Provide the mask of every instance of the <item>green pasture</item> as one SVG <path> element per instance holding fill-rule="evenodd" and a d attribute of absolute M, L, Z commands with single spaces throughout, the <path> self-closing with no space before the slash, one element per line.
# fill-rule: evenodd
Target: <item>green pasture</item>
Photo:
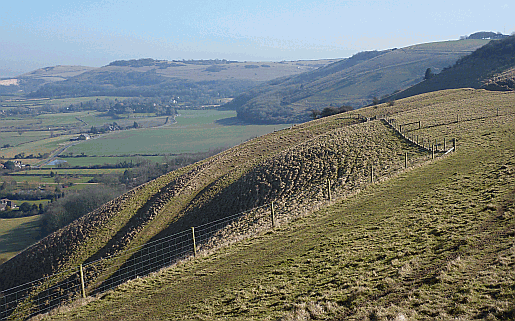
<path fill-rule="evenodd" d="M 176 117 L 176 126 L 192 126 L 190 125 L 203 126 L 213 124 L 213 126 L 215 121 L 232 117 L 236 117 L 237 113 L 231 110 L 227 111 L 223 111 L 211 109 L 204 110 L 178 110 L 179 116 Z"/>
<path fill-rule="evenodd" d="M 232 118 L 236 115 L 234 111 L 202 110 L 181 110 L 176 124 L 159 128 L 153 128 L 115 132 L 97 139 L 87 141 L 69 148 L 67 151 L 76 154 L 84 153 L 91 156 L 123 155 L 138 154 L 171 154 L 205 152 L 216 148 L 234 146 L 251 138 L 259 136 L 287 127 L 287 125 L 223 125 L 216 122 L 225 119 Z"/>
<path fill-rule="evenodd" d="M 21 153 L 25 153 L 25 155 L 34 154 L 34 155 L 47 153 L 51 153 L 60 147 L 64 147 L 65 145 L 70 143 L 70 139 L 77 135 L 62 135 L 62 136 L 50 138 L 33 142 L 31 142 L 10 148 L 2 149 L 0 151 L 0 158 L 5 158 L 7 159 L 12 158 L 16 155 Z"/>
<path fill-rule="evenodd" d="M 26 170 L 20 174 L 15 173 L 14 175 L 6 176 L 0 176 L 0 182 L 6 181 L 7 182 L 15 181 L 19 184 L 25 184 L 23 183 L 34 184 L 49 184 L 56 183 L 55 177 L 50 177 L 49 175 L 45 176 L 41 174 L 37 176 L 29 175 L 28 176 Z M 93 177 L 76 174 L 72 174 L 78 177 L 70 177 L 63 178 L 61 179 L 67 182 L 80 183 L 87 183 Z M 63 171 L 61 170 L 54 169 L 54 171 L 64 175 Z M 32 170 L 31 173 L 35 173 Z"/>
<path fill-rule="evenodd" d="M 172 128 L 162 129 L 147 129 L 118 132 L 95 140 L 91 140 L 68 149 L 69 152 L 79 153 L 83 152 L 87 155 L 105 156 L 106 155 L 147 154 L 186 153 L 204 152 L 214 148 L 234 146 L 251 138 L 265 134 L 286 126 L 272 125 L 248 125 L 246 126 L 219 126 L 211 128 L 198 128 L 176 129 Z"/>
<path fill-rule="evenodd" d="M 41 215 L 21 218 L 4 219 L 0 219 L 0 263 L 12 257 L 40 239 L 41 237 L 40 233 L 41 229 L 40 225 Z"/>
<path fill-rule="evenodd" d="M 142 159 L 147 159 L 154 162 L 163 162 L 163 156 L 131 156 L 103 157 L 100 156 L 96 157 L 72 157 L 60 158 L 63 160 L 67 161 L 67 166 L 72 167 L 82 167 L 107 164 L 114 165 L 124 161 L 128 162 L 132 161 L 135 163 L 139 162 Z M 50 166 L 44 166 L 45 168 Z"/>
<path fill-rule="evenodd" d="M 2 131 L 0 134 L 0 147 L 1 147 L 7 144 L 11 146 L 15 146 L 26 143 L 51 138 L 52 132 L 50 131 L 25 131 L 21 132 L 15 131 Z M 61 131 L 54 131 L 53 134 L 56 135 L 65 134 Z"/>
<path fill-rule="evenodd" d="M 51 171 L 56 174 L 61 175 L 83 175 L 81 176 L 96 175 L 118 173 L 125 171 L 125 168 L 97 169 L 63 169 L 55 168 L 53 169 L 36 169 L 24 171 L 16 173 L 13 173 L 10 177 L 20 176 L 27 175 L 36 175 L 49 176 Z"/>

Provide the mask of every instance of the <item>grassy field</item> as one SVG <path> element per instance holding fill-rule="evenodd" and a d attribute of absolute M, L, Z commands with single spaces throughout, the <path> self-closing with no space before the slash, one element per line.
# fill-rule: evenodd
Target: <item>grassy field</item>
<path fill-rule="evenodd" d="M 127 155 L 136 154 L 173 154 L 203 152 L 217 148 L 234 146 L 254 137 L 287 127 L 287 125 L 224 125 L 217 122 L 223 119 L 231 118 L 236 116 L 235 111 L 197 110 L 187 111 L 179 110 L 180 116 L 176 118 L 178 123 L 159 128 L 142 129 L 117 132 L 71 147 L 66 151 L 76 154 L 84 153 L 89 156 Z"/>
<path fill-rule="evenodd" d="M 515 291 L 513 287 L 515 259 L 515 116 L 499 116 L 493 121 L 476 121 L 474 127 L 460 136 L 463 143 L 457 153 L 423 166 L 416 167 L 382 183 L 371 185 L 354 195 L 292 223 L 202 257 L 160 272 L 150 277 L 129 282 L 84 306 L 50 318 L 54 320 L 377 320 L 420 320 L 479 319 L 502 320 L 515 318 Z"/>
<path fill-rule="evenodd" d="M 142 159 L 147 159 L 154 162 L 162 162 L 164 157 L 165 156 L 126 156 L 104 157 L 99 156 L 97 157 L 73 157 L 59 158 L 66 161 L 68 163 L 65 165 L 72 167 L 79 166 L 77 167 L 87 166 L 102 165 L 107 164 L 114 165 L 121 162 L 128 162 L 132 161 L 136 163 Z M 42 168 L 52 167 L 56 167 L 51 165 L 47 165 Z"/>
<path fill-rule="evenodd" d="M 29 217 L 8 219 L 0 219 L 0 263 L 8 259 L 40 239 L 40 222 L 41 216 L 33 216 Z"/>
<path fill-rule="evenodd" d="M 70 168 L 72 169 L 61 169 L 58 168 L 54 169 L 47 169 L 29 170 L 17 172 L 12 174 L 11 176 L 14 177 L 18 176 L 22 177 L 34 175 L 41 176 L 49 176 L 53 172 L 57 174 L 64 175 L 82 175 L 80 176 L 96 175 L 118 173 L 122 172 L 126 169 L 122 168 L 95 169 L 94 168 L 78 169 Z"/>

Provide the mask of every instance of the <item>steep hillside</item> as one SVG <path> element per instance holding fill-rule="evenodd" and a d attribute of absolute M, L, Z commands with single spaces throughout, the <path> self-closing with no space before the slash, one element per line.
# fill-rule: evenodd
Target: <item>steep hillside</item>
<path fill-rule="evenodd" d="M 479 48 L 471 54 L 460 59 L 450 68 L 445 69 L 440 73 L 418 84 L 403 91 L 386 98 L 386 100 L 398 99 L 438 90 L 458 88 L 485 88 L 497 90 L 501 89 L 506 90 L 512 90 L 513 87 L 509 87 L 509 82 L 505 84 L 501 79 L 499 87 L 494 84 L 495 80 L 489 81 L 490 78 L 515 66 L 515 35 L 498 40 L 492 41 L 483 47 Z"/>
<path fill-rule="evenodd" d="M 229 247 L 160 272 L 150 277 L 129 282 L 86 305 L 49 318 L 55 320 L 129 320 L 152 319 L 183 320 L 355 320 L 509 319 L 515 318 L 515 292 L 513 286 L 515 275 L 515 111 L 513 104 L 515 93 L 494 92 L 468 89 L 430 93 L 399 101 L 392 107 L 385 104 L 360 110 L 368 116 L 386 115 L 400 124 L 422 121 L 421 126 L 405 127 L 404 132 L 440 140 L 447 135 L 458 138 L 458 151 L 436 161 L 421 164 L 403 172 L 398 169 L 385 172 L 398 174 L 379 184 L 361 186 L 359 193 L 348 194 L 343 187 L 359 181 L 345 174 L 332 182 L 342 182 L 338 197 L 346 196 L 332 205 L 303 218 Z M 291 186 L 310 180 L 309 176 L 324 177 L 324 170 L 349 161 L 355 165 L 370 161 L 402 160 L 395 142 L 401 137 L 389 134 L 381 121 L 370 122 L 335 128 L 257 162 L 258 166 L 235 179 L 234 189 L 217 189 L 214 184 L 209 190 L 218 196 L 228 192 L 234 203 L 238 194 L 252 199 L 252 194 L 239 194 L 247 180 L 267 174 L 277 179 L 265 179 L 273 185 L 281 176 L 280 187 L 295 197 L 295 187 L 287 188 L 289 181 L 282 178 L 292 176 Z M 338 121 L 339 116 L 310 123 L 296 130 L 323 128 Z M 263 194 L 267 201 L 275 197 L 281 188 L 272 186 Z M 309 185 L 298 189 L 309 202 L 317 202 L 317 198 L 309 195 Z M 279 141 L 292 139 L 293 129 L 274 136 Z M 290 208 L 281 212 L 282 217 L 293 216 Z M 285 205 L 301 198 L 283 198 Z M 297 160 L 307 164 L 306 170 L 298 167 Z M 395 166 L 396 161 L 378 167 Z M 206 206 L 204 213 L 216 213 Z M 333 176 L 341 171 L 333 169 Z M 201 203 L 202 195 L 195 200 Z"/>
<path fill-rule="evenodd" d="M 502 91 L 515 90 L 515 66 L 503 72 L 498 74 L 491 78 L 484 81 L 482 87 L 488 90 L 498 90 Z"/>
<path fill-rule="evenodd" d="M 246 121 L 258 123 L 277 123 L 300 122 L 309 120 L 309 111 L 315 109 L 320 110 L 330 105 L 337 106 L 349 104 L 355 107 L 361 107 L 372 102 L 373 98 L 391 94 L 395 91 L 404 89 L 423 80 L 424 74 L 427 68 L 438 71 L 455 63 L 457 59 L 488 43 L 488 40 L 462 40 L 416 45 L 404 48 L 381 51 L 363 52 L 345 60 L 340 61 L 314 71 L 296 76 L 273 80 L 259 87 L 253 89 L 237 97 L 225 107 L 238 110 L 238 117 Z"/>

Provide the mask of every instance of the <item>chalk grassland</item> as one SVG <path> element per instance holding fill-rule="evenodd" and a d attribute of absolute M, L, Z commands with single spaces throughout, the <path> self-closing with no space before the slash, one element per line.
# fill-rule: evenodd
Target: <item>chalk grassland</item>
<path fill-rule="evenodd" d="M 428 153 L 405 141 L 389 127 L 377 120 L 357 125 L 356 120 L 347 118 L 352 115 L 369 111 L 386 114 L 389 106 L 381 105 L 376 108 L 342 114 L 295 126 L 291 129 L 275 132 L 239 145 L 208 159 L 163 176 L 131 191 L 37 243 L 32 248 L 0 266 L 0 284 L 9 287 L 47 274 L 76 268 L 78 264 L 95 260 L 196 226 L 274 201 L 283 215 L 280 222 L 286 222 L 329 204 L 324 187 L 327 181 L 331 182 L 335 199 L 352 195 L 368 187 L 371 167 L 379 181 L 396 176 L 404 170 L 404 154 L 409 152 L 411 166 L 423 165 L 428 159 Z M 384 199 L 386 206 L 383 210 L 386 217 L 377 216 L 377 222 L 383 221 L 395 227 L 410 226 L 393 224 L 399 206 L 390 210 L 389 204 L 400 206 L 418 191 L 419 184 L 431 192 L 438 190 L 444 193 L 448 186 L 444 184 L 442 190 L 428 184 L 438 179 L 435 171 L 414 182 L 400 176 L 401 189 L 391 195 L 407 195 L 388 201 L 389 191 L 377 196 L 372 205 Z M 513 115 L 504 115 L 480 124 L 470 136 L 463 136 L 463 152 L 472 153 L 479 140 L 486 144 L 490 138 L 481 134 L 483 130 L 504 129 L 497 137 L 508 137 L 513 124 Z M 435 247 L 431 240 L 426 244 L 438 254 L 438 250 L 451 248 L 452 230 L 469 225 L 465 219 L 448 231 L 446 226 L 431 233 L 443 247 Z M 359 225 L 351 225 L 362 215 L 371 220 L 376 219 L 374 207 L 366 207 L 365 203 L 358 206 L 348 222 L 353 230 L 359 230 Z M 450 95 L 447 103 L 439 106 L 442 113 L 452 110 L 457 96 Z M 315 244 L 316 235 L 306 233 L 308 239 L 299 238 L 299 244 Z M 493 189 L 493 202 L 499 201 L 504 189 Z M 341 282 L 337 286 L 358 290 L 360 285 L 358 276 L 357 283 L 346 286 Z M 349 249 L 336 247 L 340 252 L 338 261 L 345 261 L 345 253 Z M 431 96 L 420 96 L 420 104 L 430 104 Z M 124 264 L 123 258 L 113 263 L 111 272 Z M 464 209 L 458 196 L 455 209 L 458 214 Z M 385 246 L 395 244 L 398 239 L 386 239 L 382 242 Z M 315 272 L 323 275 L 330 268 L 319 266 Z M 359 257 L 365 257 L 369 254 L 354 249 L 352 253 Z M 374 260 L 389 264 L 392 260 L 383 261 L 380 251 Z M 239 279 L 231 274 L 222 274 L 218 278 Z M 346 306 L 344 295 L 336 303 L 340 306 Z M 421 167 L 438 169 L 438 162 Z M 418 241 L 420 247 L 424 249 L 427 241 L 423 238 Z M 280 277 L 281 272 L 274 272 L 266 278 Z M 276 305 L 281 313 L 287 312 L 280 303 Z M 463 180 L 459 178 L 454 189 L 459 189 Z M 281 267 L 271 264 L 270 269 L 281 271 Z M 312 252 L 315 259 L 320 251 L 315 247 Z M 421 204 L 413 198 L 414 210 Z M 433 206 L 430 202 L 427 214 L 432 214 Z M 330 242 L 335 247 L 341 241 L 337 239 Z M 399 252 L 399 247 L 382 250 Z M 355 240 L 369 239 L 355 234 Z M 382 231 L 370 229 L 371 236 Z M 431 216 L 428 222 L 436 224 L 435 217 Z M 503 145 L 501 151 L 510 146 L 511 141 Z M 255 260 L 264 260 L 271 255 L 264 255 Z M 361 292 L 348 292 L 359 298 Z M 16 266 L 25 266 L 24 271 L 16 270 Z M 303 275 L 304 268 L 299 268 L 296 273 Z M 301 275 L 299 283 L 305 284 L 306 280 Z M 410 239 L 400 232 L 398 238 Z M 436 210 L 435 214 L 444 215 L 443 210 Z M 266 267 L 250 264 L 259 270 Z M 510 149 L 502 155 L 513 155 Z M 354 267 L 354 261 L 347 261 L 350 267 Z M 469 155 L 464 159 L 479 160 Z M 361 275 L 357 269 L 351 276 Z M 387 271 L 386 266 L 375 273 Z M 247 312 L 234 310 L 239 315 Z M 476 188 L 473 180 L 470 189 Z M 284 243 L 294 244 L 295 239 Z M 471 163 L 461 168 L 471 168 Z M 309 296 L 310 292 L 305 290 L 304 295 Z M 485 103 L 491 98 L 484 96 Z M 367 301 L 377 300 L 370 296 Z M 419 117 L 426 118 L 422 111 Z M 72 245 L 63 245 L 63 240 Z M 344 274 L 342 280 L 350 277 Z"/>
<path fill-rule="evenodd" d="M 0 262 L 3 262 L 9 259 L 16 254 L 40 239 L 40 224 L 41 216 L 39 215 L 29 217 L 6 219 L 0 219 Z"/>
<path fill-rule="evenodd" d="M 458 127 L 449 133 L 461 137 L 458 152 L 438 161 L 414 168 L 384 182 L 363 188 L 361 192 L 294 222 L 240 243 L 158 273 L 152 277 L 131 281 L 85 306 L 48 318 L 54 320 L 128 320 L 151 319 L 186 320 L 348 320 L 511 319 L 515 317 L 515 196 L 515 115 L 511 114 L 469 122 L 476 124 L 462 133 Z M 450 112 L 464 93 L 474 95 L 477 103 L 488 105 L 500 94 L 477 91 L 446 91 L 448 102 L 434 105 L 441 113 Z M 421 96 L 412 103 L 431 104 L 432 96 Z M 361 112 L 389 112 L 385 105 L 373 109 L 366 109 Z M 425 120 L 430 120 L 422 111 L 418 115 Z"/>

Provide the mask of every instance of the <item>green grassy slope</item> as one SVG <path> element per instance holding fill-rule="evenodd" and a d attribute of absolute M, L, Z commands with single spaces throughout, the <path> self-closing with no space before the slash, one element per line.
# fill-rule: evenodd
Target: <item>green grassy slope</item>
<path fill-rule="evenodd" d="M 41 232 L 40 223 L 41 216 L 37 215 L 37 216 L 7 219 L 0 219 L 0 264 L 9 259 L 41 238 L 40 233 Z"/>
<path fill-rule="evenodd" d="M 495 75 L 503 72 L 515 66 L 515 36 L 511 36 L 503 39 L 490 42 L 485 46 L 478 49 L 471 54 L 458 60 L 452 67 L 445 70 L 431 78 L 420 83 L 392 96 L 386 99 L 398 99 L 438 90 L 458 88 L 480 88 L 484 87 L 496 90 L 513 90 L 513 79 L 510 88 L 509 83 L 503 83 L 503 76 L 498 80 L 500 84 L 496 86 L 495 83 L 490 82 L 490 86 L 487 87 L 489 79 L 493 77 L 495 82 Z"/>
<path fill-rule="evenodd" d="M 439 135 L 443 132 L 459 138 L 458 151 L 439 160 L 415 167 L 379 184 L 369 185 L 360 192 L 293 222 L 216 252 L 160 272 L 150 277 L 129 282 L 86 305 L 49 318 L 53 320 L 389 320 L 479 319 L 502 320 L 515 318 L 515 112 L 513 101 L 515 94 L 470 90 L 453 90 L 413 97 L 399 102 L 392 109 L 382 105 L 361 110 L 370 115 L 389 113 L 399 121 L 412 121 L 415 117 L 430 122 L 435 114 L 441 117 L 425 128 L 426 134 Z M 467 106 L 481 106 L 467 118 L 456 124 L 448 124 L 465 101 Z M 500 116 L 490 114 L 488 118 L 478 117 L 501 106 Z M 374 122 L 362 125 L 373 126 Z"/>
<path fill-rule="evenodd" d="M 271 81 L 261 86 L 252 89 L 236 98 L 225 106 L 238 110 L 238 118 L 254 122 L 297 122 L 309 120 L 309 111 L 313 109 L 321 110 L 331 104 L 337 106 L 348 103 L 354 107 L 361 107 L 370 103 L 374 96 L 381 97 L 406 88 L 421 81 L 427 68 L 438 71 L 455 63 L 459 58 L 488 43 L 486 40 L 462 40 L 423 44 L 392 50 L 365 52 L 360 53 L 350 58 L 304 74 Z"/>
<path fill-rule="evenodd" d="M 325 184 L 327 179 L 334 180 L 334 189 L 349 192 L 367 184 L 370 163 L 375 162 L 377 176 L 387 176 L 401 169 L 404 151 L 411 151 L 414 163 L 428 156 L 426 152 L 408 144 L 394 134 L 392 130 L 377 121 L 359 125 L 355 124 L 356 120 L 347 118 L 351 113 L 296 126 L 292 129 L 275 132 L 237 146 L 206 160 L 161 177 L 135 189 L 44 239 L 0 268 L 0 283 L 4 289 L 55 272 L 73 268 L 82 263 L 120 252 L 127 248 L 142 245 L 152 239 L 233 214 L 273 201 L 279 204 L 298 204 L 297 212 L 303 212 L 323 202 L 325 197 L 316 187 Z"/>

